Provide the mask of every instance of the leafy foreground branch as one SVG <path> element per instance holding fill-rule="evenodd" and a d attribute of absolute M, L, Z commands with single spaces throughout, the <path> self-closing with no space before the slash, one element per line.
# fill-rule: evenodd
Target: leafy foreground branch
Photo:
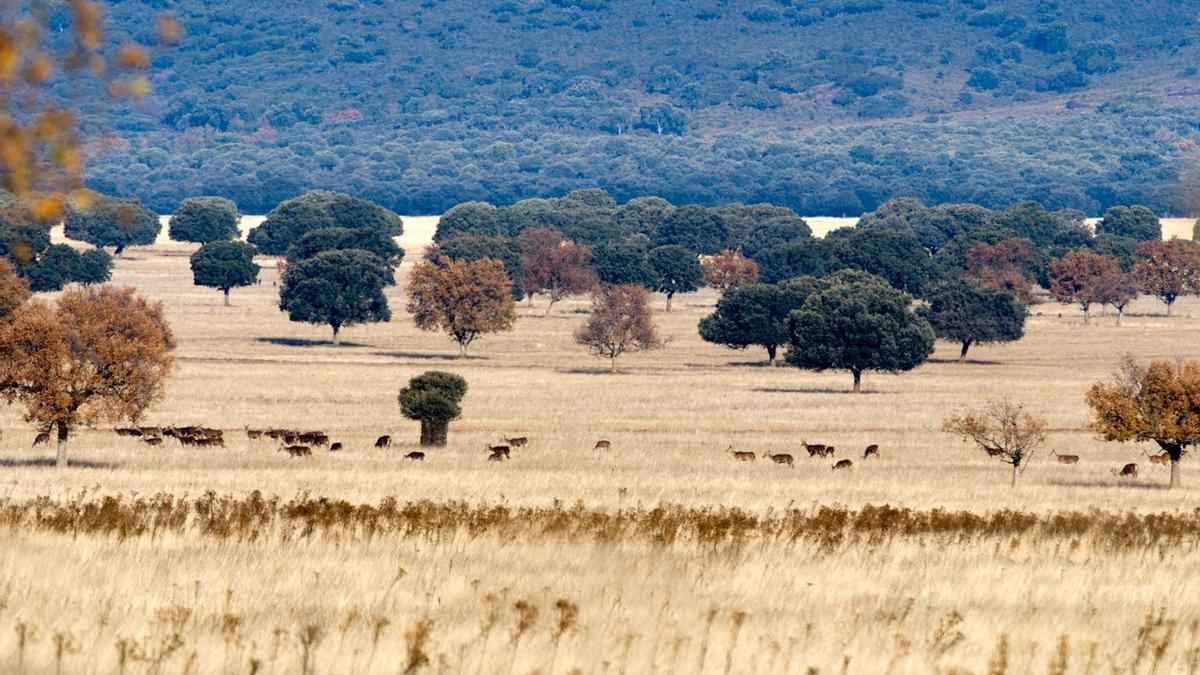
<path fill-rule="evenodd" d="M 731 507 L 691 508 L 673 504 L 606 511 L 582 506 L 515 507 L 421 500 L 401 503 L 391 496 L 371 505 L 302 495 L 288 500 L 256 492 L 245 496 L 219 495 L 211 491 L 195 499 L 163 493 L 152 496 L 110 496 L 59 500 L 46 496 L 25 500 L 0 500 L 0 527 L 13 532 L 41 532 L 114 536 L 120 539 L 186 534 L 234 541 L 320 539 L 352 541 L 380 537 L 445 539 L 458 534 L 601 541 L 646 541 L 659 544 L 694 542 L 707 545 L 738 545 L 755 541 L 801 541 L 830 546 L 908 537 L 948 537 L 958 541 L 988 538 L 1022 539 L 1028 541 L 1087 541 L 1116 550 L 1200 543 L 1200 511 L 1148 514 L 1092 510 L 1042 514 L 1007 510 L 979 513 L 867 505 L 858 510 L 835 506 L 806 510 L 769 511 L 762 515 Z"/>

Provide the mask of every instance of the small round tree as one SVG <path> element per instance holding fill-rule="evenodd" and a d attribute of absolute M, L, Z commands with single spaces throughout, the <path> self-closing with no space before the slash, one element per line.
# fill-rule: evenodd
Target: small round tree
<path fill-rule="evenodd" d="M 467 382 L 461 377 L 451 373 L 439 371 L 429 371 L 410 380 L 407 387 L 400 389 L 398 400 L 403 416 L 421 422 L 420 442 L 421 446 L 446 446 L 449 422 L 459 418 L 462 412 L 460 404 L 468 388 Z"/>
<path fill-rule="evenodd" d="M 1145 241 L 1138 245 L 1134 257 L 1134 275 L 1138 290 L 1144 294 L 1156 296 L 1166 304 L 1168 317 L 1172 315 L 1173 304 L 1178 297 L 1200 292 L 1200 243 L 1174 238 L 1166 241 Z"/>
<path fill-rule="evenodd" d="M 793 312 L 789 318 L 789 349 L 785 359 L 789 365 L 819 371 L 830 369 L 850 371 L 853 376 L 853 391 L 861 392 L 861 374 L 866 371 L 897 372 L 910 370 L 922 364 L 933 352 L 935 337 L 932 327 L 910 309 L 911 297 L 893 288 L 884 280 L 862 272 L 841 271 L 829 278 L 827 288 L 810 296 L 801 309 Z"/>
<path fill-rule="evenodd" d="M 687 293 L 697 291 L 703 282 L 703 272 L 696 254 L 681 245 L 666 245 L 652 249 L 646 257 L 653 273 L 654 289 L 666 295 L 666 311 L 670 313 L 673 296 L 677 293 Z"/>
<path fill-rule="evenodd" d="M 654 272 L 648 264 L 646 247 L 636 243 L 626 243 L 606 242 L 596 246 L 593 251 L 593 262 L 599 282 L 610 285 L 640 285 L 648 288 L 654 285 Z"/>
<path fill-rule="evenodd" d="M 482 334 L 511 330 L 516 318 L 515 301 L 512 297 L 509 278 L 502 262 L 489 258 L 472 261 L 459 261 L 442 257 L 435 261 L 425 261 L 415 266 L 408 278 L 409 311 L 418 327 L 425 331 L 445 331 L 460 345 L 459 357 L 465 356 L 467 348 Z"/>
<path fill-rule="evenodd" d="M 288 313 L 290 320 L 329 325 L 333 332 L 333 344 L 340 345 L 340 330 L 344 327 L 367 322 L 381 322 L 390 320 L 391 314 L 383 289 L 393 281 L 393 270 L 371 253 L 359 250 L 337 250 L 324 252 L 287 266 L 280 291 L 280 309 Z"/>
<path fill-rule="evenodd" d="M 975 344 L 1017 341 L 1022 338 L 1027 312 L 1025 305 L 1010 293 L 986 288 L 975 282 L 959 280 L 952 280 L 935 284 L 926 295 L 927 305 L 918 309 L 918 314 L 929 321 L 937 337 L 960 345 L 959 362 L 965 362 L 969 348 Z"/>
<path fill-rule="evenodd" d="M 624 353 L 657 349 L 663 347 L 663 342 L 658 336 L 648 304 L 648 292 L 644 287 L 633 285 L 603 286 L 594 291 L 592 312 L 588 319 L 575 332 L 575 342 L 586 347 L 596 356 L 610 359 L 610 372 L 618 373 L 617 358 Z"/>
<path fill-rule="evenodd" d="M 161 228 L 158 216 L 135 200 L 117 199 L 93 193 L 86 207 L 69 209 L 64 222 L 64 234 L 69 238 L 90 243 L 100 248 L 113 247 L 118 257 L 127 246 L 148 245 L 154 242 Z"/>
<path fill-rule="evenodd" d="M 1162 239 L 1162 228 L 1161 223 L 1153 211 L 1144 206 L 1135 205 L 1130 207 L 1116 206 L 1109 208 L 1096 226 L 1096 234 L 1101 235 L 1110 235 L 1129 238 L 1139 241 L 1154 241 Z"/>
<path fill-rule="evenodd" d="M 550 227 L 534 227 L 522 231 L 517 240 L 521 250 L 525 291 L 531 304 L 535 293 L 545 293 L 549 299 L 545 314 L 549 315 L 553 304 L 570 295 L 584 293 L 592 289 L 597 283 L 597 276 L 591 265 L 592 253 L 589 247 L 567 240 L 558 229 Z"/>
<path fill-rule="evenodd" d="M 80 254 L 74 280 L 84 285 L 104 284 L 110 280 L 113 266 L 113 257 L 101 249 L 91 249 Z"/>
<path fill-rule="evenodd" d="M 238 227 L 240 216 L 236 204 L 231 200 L 220 197 L 203 196 L 185 199 L 169 220 L 168 237 L 175 241 L 190 242 L 204 244 L 217 241 L 238 239 L 240 234 Z"/>
<path fill-rule="evenodd" d="M 232 288 L 252 285 L 257 282 L 260 267 L 254 261 L 255 249 L 251 244 L 235 241 L 214 241 L 203 245 L 189 258 L 195 285 L 220 289 L 224 295 L 224 306 L 230 306 L 229 293 Z"/>
<path fill-rule="evenodd" d="M 330 191 L 312 191 L 282 202 L 271 211 L 263 223 L 248 234 L 247 240 L 266 255 L 283 255 L 302 235 L 312 230 L 331 228 L 366 228 L 388 237 L 394 237 L 402 234 L 403 224 L 399 216 L 379 205 L 369 201 Z"/>
<path fill-rule="evenodd" d="M 701 319 L 698 326 L 700 336 L 704 341 L 736 349 L 744 349 L 751 345 L 761 346 L 767 350 L 769 365 L 775 364 L 778 347 L 788 342 L 788 318 L 791 312 L 801 308 L 810 294 L 819 288 L 819 281 L 807 277 L 775 285 L 751 284 L 729 287 L 722 295 L 713 314 Z"/>

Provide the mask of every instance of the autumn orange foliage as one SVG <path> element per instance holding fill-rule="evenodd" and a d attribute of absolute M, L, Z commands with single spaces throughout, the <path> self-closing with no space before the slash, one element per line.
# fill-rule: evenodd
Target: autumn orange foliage
<path fill-rule="evenodd" d="M 706 286 L 722 290 L 735 286 L 756 283 L 759 277 L 759 268 L 756 262 L 745 257 L 737 251 L 726 250 L 715 255 L 702 257 L 701 262 L 704 278 L 704 282 Z"/>

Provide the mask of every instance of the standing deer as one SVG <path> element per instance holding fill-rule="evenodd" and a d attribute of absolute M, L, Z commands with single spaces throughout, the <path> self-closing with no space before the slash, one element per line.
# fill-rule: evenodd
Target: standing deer
<path fill-rule="evenodd" d="M 875 444 L 870 444 L 865 450 L 863 456 L 864 460 L 872 456 L 876 457 L 880 457 L 879 445 Z"/>
<path fill-rule="evenodd" d="M 776 464 L 785 464 L 794 469 L 793 456 L 790 454 L 783 453 L 779 454 L 770 454 L 772 453 L 768 450 L 764 452 L 763 458 L 768 458 Z"/>
<path fill-rule="evenodd" d="M 1052 456 L 1054 456 L 1058 462 L 1057 463 L 1070 465 L 1079 463 L 1079 455 L 1062 455 L 1055 452 L 1051 451 Z"/>
<path fill-rule="evenodd" d="M 853 468 L 853 464 L 852 460 L 848 459 L 842 459 L 835 463 L 831 469 L 835 471 Z"/>
<path fill-rule="evenodd" d="M 611 445 L 610 441 L 606 440 L 599 440 L 594 446 L 593 450 L 611 450 Z"/>
<path fill-rule="evenodd" d="M 330 445 L 328 452 L 337 452 L 343 449 L 343 442 L 335 442 Z"/>
<path fill-rule="evenodd" d="M 526 446 L 528 442 L 528 437 L 522 437 L 506 438 L 502 437 L 501 440 L 512 448 L 522 448 Z"/>
<path fill-rule="evenodd" d="M 817 456 L 824 456 L 826 446 L 821 444 L 809 444 L 805 441 L 802 441 L 802 446 L 808 453 L 811 458 Z"/>
<path fill-rule="evenodd" d="M 39 445 L 48 445 L 50 438 L 50 432 L 39 432 L 33 442 L 32 446 L 35 447 Z"/>
<path fill-rule="evenodd" d="M 756 456 L 753 452 L 745 451 L 735 451 L 732 445 L 727 448 L 726 452 L 730 453 L 736 460 L 745 462 L 746 461 L 752 462 L 756 460 Z"/>
<path fill-rule="evenodd" d="M 416 461 L 423 461 L 425 458 L 425 453 L 420 451 L 413 451 L 404 455 L 404 458 L 409 460 Z"/>
<path fill-rule="evenodd" d="M 379 449 L 391 447 L 392 443 L 392 438 L 388 435 L 384 435 L 377 438 L 374 447 Z"/>
<path fill-rule="evenodd" d="M 311 458 L 312 454 L 311 447 L 300 445 L 289 445 L 280 448 L 280 451 L 285 451 L 292 457 L 303 457 L 307 456 Z"/>
<path fill-rule="evenodd" d="M 1136 479 L 1138 476 L 1138 464 L 1134 463 L 1129 463 L 1124 465 L 1119 472 L 1114 469 L 1113 474 L 1119 477 L 1128 477 Z"/>
<path fill-rule="evenodd" d="M 1168 465 L 1170 461 L 1170 454 L 1165 451 L 1159 454 L 1153 455 L 1146 454 L 1149 460 L 1152 464 Z"/>
<path fill-rule="evenodd" d="M 506 445 L 491 446 L 490 444 L 485 443 L 485 449 L 492 454 L 488 458 L 489 461 L 500 461 L 504 459 L 511 459 L 510 452 L 510 447 Z"/>

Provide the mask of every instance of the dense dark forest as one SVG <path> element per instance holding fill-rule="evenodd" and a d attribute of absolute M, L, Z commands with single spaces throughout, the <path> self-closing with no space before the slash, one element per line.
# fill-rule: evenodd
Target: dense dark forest
<path fill-rule="evenodd" d="M 642 0 L 355 0 L 212 3 L 195 0 L 119 0 L 108 5 L 109 31 L 149 43 L 154 13 L 172 10 L 187 33 L 180 44 L 153 56 L 153 95 L 110 110 L 87 110 L 91 133 L 114 133 L 90 166 L 90 184 L 100 192 L 138 197 L 160 213 L 173 210 L 187 195 L 208 194 L 230 197 L 246 212 L 265 212 L 282 200 L 316 187 L 345 191 L 405 213 L 436 213 L 473 198 L 499 204 L 599 186 L 621 201 L 654 193 L 677 203 L 772 202 L 815 216 L 865 213 L 897 194 L 929 203 L 970 202 L 1001 209 L 1023 199 L 1098 214 L 1116 203 L 1142 203 L 1163 214 L 1192 212 L 1200 121 L 1196 0 L 1081 0 L 705 0 L 665 3 Z"/>

